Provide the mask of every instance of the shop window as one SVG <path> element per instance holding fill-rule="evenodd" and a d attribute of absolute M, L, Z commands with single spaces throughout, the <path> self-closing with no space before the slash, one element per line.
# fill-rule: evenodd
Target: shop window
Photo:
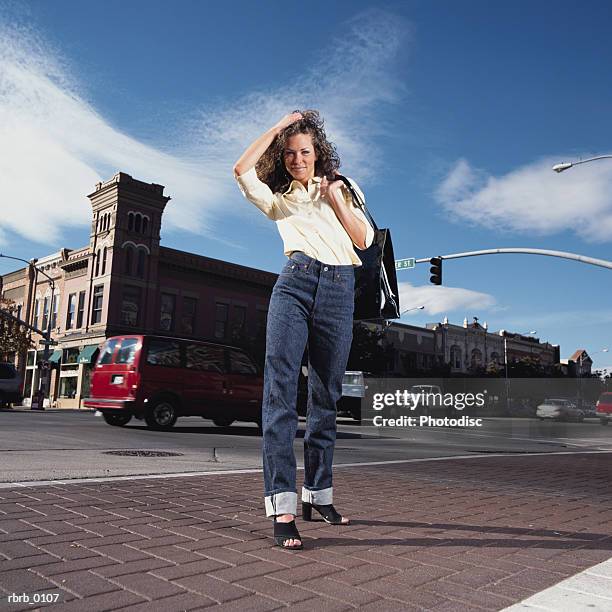
<path fill-rule="evenodd" d="M 103 295 L 104 287 L 103 285 L 99 285 L 94 287 L 92 311 L 91 323 L 94 324 L 101 322 L 102 318 Z"/>
<path fill-rule="evenodd" d="M 75 323 L 76 305 L 76 300 L 78 294 L 74 293 L 69 295 L 68 304 L 68 308 L 66 320 L 66 330 L 72 329 Z"/>
<path fill-rule="evenodd" d="M 189 297 L 184 297 L 182 310 L 180 332 L 190 335 L 194 335 L 196 314 L 197 308 L 197 299 Z"/>
<path fill-rule="evenodd" d="M 161 294 L 160 309 L 160 321 L 159 325 L 161 330 L 166 331 L 172 331 L 174 327 L 176 300 L 176 296 L 172 294 L 163 293 Z"/>
<path fill-rule="evenodd" d="M 83 324 L 84 315 L 85 301 L 85 291 L 81 291 L 79 294 L 78 301 L 77 320 L 76 323 L 76 328 L 81 328 Z"/>
<path fill-rule="evenodd" d="M 136 287 L 127 286 L 123 288 L 121 312 L 121 324 L 132 327 L 137 327 L 139 323 L 139 315 L 141 300 L 141 288 Z"/>
<path fill-rule="evenodd" d="M 215 338 L 221 339 L 225 338 L 227 331 L 227 325 L 229 305 L 222 303 L 216 303 L 215 318 L 215 328 L 214 332 Z"/>
<path fill-rule="evenodd" d="M 145 270 L 145 261 L 146 253 L 144 249 L 140 248 L 137 252 L 138 252 L 137 259 L 137 270 L 136 274 L 138 278 L 144 278 Z"/>

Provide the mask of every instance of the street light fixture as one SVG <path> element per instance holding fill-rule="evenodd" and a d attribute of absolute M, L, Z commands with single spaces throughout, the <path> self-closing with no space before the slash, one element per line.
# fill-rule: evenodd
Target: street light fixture
<path fill-rule="evenodd" d="M 564 162 L 555 164 L 552 168 L 555 172 L 560 173 L 574 166 L 598 160 L 612 158 L 612 155 L 603 155 L 599 156 L 574 162 Z"/>
<path fill-rule="evenodd" d="M 405 313 L 417 310 L 422 310 L 426 308 L 423 304 L 422 306 L 414 307 L 404 310 L 400 312 L 400 319 Z M 391 320 L 385 319 L 384 324 L 385 331 L 391 324 Z"/>
<path fill-rule="evenodd" d="M 43 358 L 43 362 L 48 362 L 50 354 L 49 346 L 54 342 L 51 339 L 51 332 L 53 316 L 53 307 L 55 288 L 55 282 L 52 277 L 48 275 L 45 271 L 35 265 L 39 259 L 34 258 L 30 260 L 26 260 L 18 257 L 9 256 L 0 252 L 0 258 L 4 258 L 23 262 L 33 267 L 38 272 L 42 273 L 49 281 L 51 288 L 51 297 L 49 307 L 49 311 L 47 319 L 47 330 L 40 330 L 36 329 L 37 332 L 43 331 L 43 339 L 42 344 L 44 345 Z M 45 398 L 49 398 L 50 384 L 50 376 L 47 368 L 43 368 L 40 383 L 40 389 L 43 394 L 41 399 L 43 403 Z M 27 322 L 28 327 L 32 328 Z M 42 404 L 39 409 L 43 408 Z"/>
<path fill-rule="evenodd" d="M 422 310 L 426 307 L 424 305 L 420 306 L 411 308 L 405 310 L 400 313 L 400 317 L 404 314 L 411 311 L 416 310 Z"/>

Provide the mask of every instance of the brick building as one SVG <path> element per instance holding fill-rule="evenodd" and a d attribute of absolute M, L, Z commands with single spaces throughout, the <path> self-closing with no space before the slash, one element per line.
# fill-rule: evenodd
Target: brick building
<path fill-rule="evenodd" d="M 59 342 L 52 354 L 51 405 L 59 407 L 80 407 L 82 398 L 88 395 L 91 369 L 99 345 L 109 336 L 128 333 L 157 333 L 180 336 L 215 339 L 248 347 L 265 345 L 265 323 L 269 299 L 277 274 L 160 246 L 160 233 L 164 209 L 170 198 L 164 195 L 164 186 L 137 181 L 125 173 L 118 173 L 110 181 L 98 183 L 89 197 L 93 209 L 89 245 L 74 250 L 65 248 L 35 263 L 55 281 L 54 296 L 48 279 L 30 266 L 3 276 L 3 295 L 17 303 L 21 318 L 46 331 L 51 317 L 52 337 Z M 30 351 L 26 357 L 17 358 L 17 365 L 24 377 L 25 404 L 38 387 L 39 377 L 37 361 L 41 359 L 42 351 Z"/>

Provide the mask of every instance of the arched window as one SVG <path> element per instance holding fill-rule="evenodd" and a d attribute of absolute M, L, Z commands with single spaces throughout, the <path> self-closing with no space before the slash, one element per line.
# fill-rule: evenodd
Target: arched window
<path fill-rule="evenodd" d="M 124 272 L 128 275 L 132 275 L 133 257 L 134 248 L 130 245 L 128 245 L 125 250 L 125 265 Z"/>
<path fill-rule="evenodd" d="M 473 368 L 478 367 L 482 365 L 482 352 L 478 349 L 476 348 L 472 350 L 471 355 L 471 364 L 470 362 L 471 368 Z"/>
<path fill-rule="evenodd" d="M 128 231 L 133 231 L 134 225 L 134 215 L 131 211 L 129 214 L 128 212 Z"/>
<path fill-rule="evenodd" d="M 141 248 L 142 249 L 138 249 L 137 268 L 137 276 L 140 278 L 144 278 L 145 260 L 145 254 L 146 256 L 145 250 Z"/>
<path fill-rule="evenodd" d="M 141 229 L 141 225 L 142 217 L 138 212 L 135 217 L 135 226 L 134 228 L 135 232 L 140 233 Z"/>
<path fill-rule="evenodd" d="M 106 270 L 107 253 L 107 249 L 106 245 L 103 249 L 102 262 L 102 275 L 104 275 Z"/>
<path fill-rule="evenodd" d="M 148 224 L 148 217 L 145 216 L 144 218 L 143 216 L 142 232 L 145 236 L 147 234 Z"/>
<path fill-rule="evenodd" d="M 95 275 L 96 277 L 99 276 L 100 266 L 100 260 L 101 252 L 99 248 L 96 255 Z"/>
<path fill-rule="evenodd" d="M 452 345 L 450 349 L 450 357 L 451 367 L 455 369 L 461 369 L 462 365 L 461 356 L 461 348 L 457 345 Z"/>

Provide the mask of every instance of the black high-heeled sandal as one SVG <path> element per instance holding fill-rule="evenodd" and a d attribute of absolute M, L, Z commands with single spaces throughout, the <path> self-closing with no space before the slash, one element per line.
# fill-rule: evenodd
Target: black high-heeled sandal
<path fill-rule="evenodd" d="M 349 525 L 351 521 L 342 522 L 343 517 L 338 513 L 332 504 L 324 505 L 319 505 L 307 502 L 302 502 L 302 517 L 304 521 L 313 521 L 312 514 L 312 509 L 315 509 L 322 517 L 325 522 L 335 525 Z"/>
<path fill-rule="evenodd" d="M 287 522 L 278 522 L 274 516 L 274 541 L 275 545 L 288 550 L 299 550 L 303 549 L 302 540 L 294 520 Z M 287 540 L 294 539 L 300 540 L 300 544 L 296 546 L 296 545 L 289 546 L 284 544 Z"/>

